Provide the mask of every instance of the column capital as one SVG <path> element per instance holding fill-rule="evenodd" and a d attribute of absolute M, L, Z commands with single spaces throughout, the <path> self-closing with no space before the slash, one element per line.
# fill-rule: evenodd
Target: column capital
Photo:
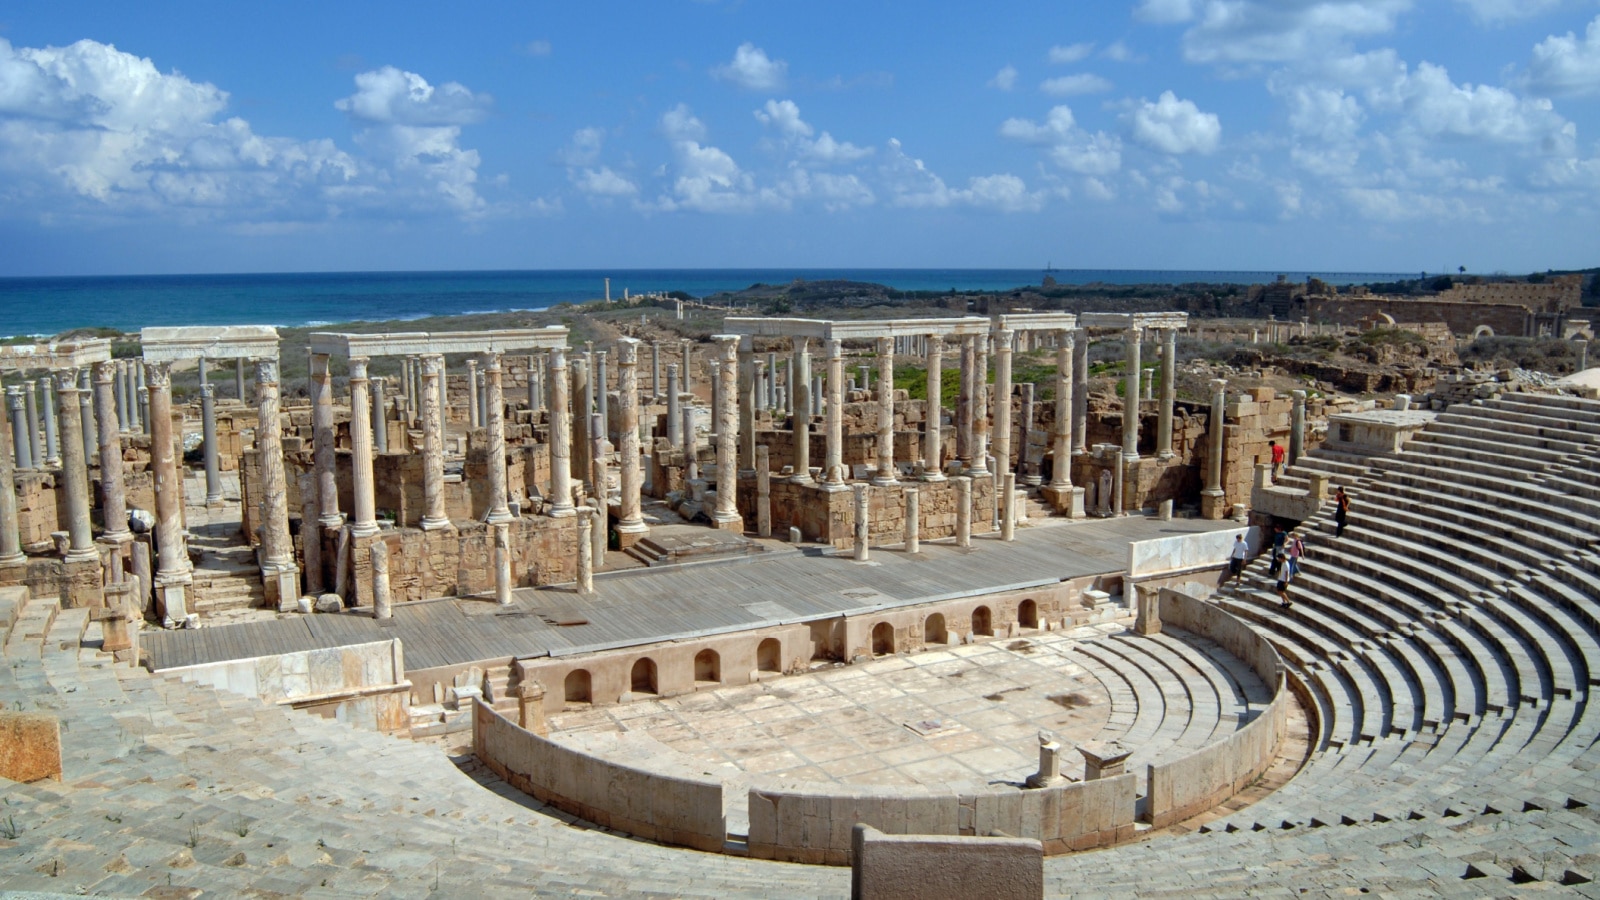
<path fill-rule="evenodd" d="M 55 383 L 55 388 L 58 394 L 75 393 L 79 391 L 78 382 L 78 370 L 74 368 L 52 370 L 51 375 Z"/>
<path fill-rule="evenodd" d="M 215 389 L 214 385 L 209 383 L 200 386 L 200 391 L 202 398 L 209 399 L 214 398 L 215 393 Z"/>
<path fill-rule="evenodd" d="M 931 352 L 936 349 L 942 351 L 944 344 L 942 335 L 934 333 L 925 335 L 927 349 Z"/>
<path fill-rule="evenodd" d="M 349 373 L 349 378 L 350 382 L 365 381 L 368 379 L 368 367 L 370 360 L 368 357 L 360 356 L 353 356 L 348 359 Z"/>
<path fill-rule="evenodd" d="M 809 338 L 803 337 L 795 337 L 791 339 L 793 351 L 800 354 L 809 354 Z"/>
<path fill-rule="evenodd" d="M 894 337 L 884 336 L 876 339 L 877 352 L 881 355 L 893 356 L 894 352 Z"/>
<path fill-rule="evenodd" d="M 162 388 L 170 388 L 170 381 L 171 363 L 163 361 L 143 361 L 145 371 L 147 387 Z"/>
<path fill-rule="evenodd" d="M 96 362 L 92 367 L 93 381 L 98 384 L 113 384 L 116 376 L 116 366 L 115 361 Z"/>
<path fill-rule="evenodd" d="M 831 338 L 826 341 L 827 355 L 830 360 L 843 358 L 843 340 L 835 338 Z"/>
<path fill-rule="evenodd" d="M 618 365 L 637 365 L 639 347 L 642 342 L 638 339 L 629 337 L 618 338 L 615 343 Z"/>
<path fill-rule="evenodd" d="M 1015 332 L 1011 329 L 1007 328 L 1000 328 L 992 330 L 991 335 L 994 341 L 994 348 L 996 352 L 1011 352 L 1013 348 Z"/>
<path fill-rule="evenodd" d="M 468 358 L 465 363 L 466 366 L 470 372 L 475 371 L 478 366 L 478 360 L 472 358 Z"/>
<path fill-rule="evenodd" d="M 419 358 L 423 375 L 437 377 L 443 372 L 444 366 L 444 358 L 442 354 L 423 354 Z"/>
<path fill-rule="evenodd" d="M 275 387 L 278 383 L 279 377 L 279 365 L 277 359 L 267 358 L 256 359 L 256 379 L 259 387 L 264 387 L 270 385 Z"/>
<path fill-rule="evenodd" d="M 552 368 L 566 368 L 566 348 L 560 347 L 550 349 L 546 362 L 548 366 Z"/>
<path fill-rule="evenodd" d="M 1218 378 L 1210 380 L 1211 387 L 1214 393 L 1225 393 L 1228 383 L 1226 379 Z"/>
<path fill-rule="evenodd" d="M 329 377 L 330 373 L 329 369 L 330 359 L 330 355 L 312 352 L 310 356 L 310 373 L 311 377 L 319 379 L 325 379 Z"/>
<path fill-rule="evenodd" d="M 1137 324 L 1131 324 L 1123 331 L 1127 337 L 1136 340 L 1142 340 L 1146 329 L 1144 326 Z"/>

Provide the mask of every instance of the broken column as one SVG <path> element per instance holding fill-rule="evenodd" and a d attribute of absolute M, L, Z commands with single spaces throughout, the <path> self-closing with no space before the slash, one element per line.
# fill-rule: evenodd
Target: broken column
<path fill-rule="evenodd" d="M 192 565 L 189 560 L 183 518 L 183 483 L 178 466 L 172 428 L 170 378 L 170 364 L 163 362 L 148 362 L 143 366 L 147 373 L 151 457 L 150 468 L 154 481 L 156 528 L 156 538 L 159 554 L 153 583 L 164 625 L 169 628 L 188 625 L 187 594 L 192 581 Z"/>
<path fill-rule="evenodd" d="M 972 431 L 970 474 L 976 477 L 991 474 L 988 465 L 990 430 L 989 413 L 988 362 L 988 335 L 975 335 L 970 338 L 974 349 L 973 377 L 971 407 Z"/>
<path fill-rule="evenodd" d="M 674 447 L 679 446 L 682 442 L 681 401 L 679 381 L 679 372 L 677 364 L 667 364 L 667 436 L 669 444 Z"/>
<path fill-rule="evenodd" d="M 1025 783 L 1028 788 L 1044 788 L 1051 787 L 1062 782 L 1061 763 L 1062 744 L 1053 733 L 1042 731 L 1038 733 L 1039 751 L 1039 768 L 1036 774 L 1028 776 Z"/>
<path fill-rule="evenodd" d="M 385 403 L 385 379 L 381 377 L 370 378 L 369 388 L 371 399 L 372 412 L 371 417 L 371 427 L 373 432 L 375 452 L 379 454 L 388 453 L 388 448 Z"/>
<path fill-rule="evenodd" d="M 997 475 L 1013 473 L 1011 458 L 1012 442 L 1011 424 L 1012 362 L 1014 331 L 1003 328 L 992 332 L 995 350 L 994 419 L 993 455 L 996 461 Z"/>
<path fill-rule="evenodd" d="M 919 489 L 913 485 L 907 485 L 904 489 L 905 504 L 904 513 L 904 544 L 906 552 L 914 554 L 920 552 L 920 528 Z"/>
<path fill-rule="evenodd" d="M 424 514 L 420 523 L 423 530 L 437 530 L 451 525 L 447 516 L 443 489 L 444 475 L 444 432 L 441 382 L 444 370 L 444 357 L 439 354 L 426 354 L 421 357 L 423 383 L 422 392 L 422 423 L 424 434 Z"/>
<path fill-rule="evenodd" d="M 926 361 L 926 413 L 924 417 L 924 480 L 932 482 L 945 480 L 942 464 L 942 368 L 943 339 L 939 334 L 928 335 Z"/>
<path fill-rule="evenodd" d="M 879 485 L 892 485 L 898 483 L 894 461 L 894 424 L 893 378 L 894 342 L 892 337 L 881 337 L 877 340 L 878 382 L 877 452 L 878 468 L 873 483 Z"/>
<path fill-rule="evenodd" d="M 1167 328 L 1161 330 L 1160 398 L 1158 409 L 1157 458 L 1163 460 L 1171 459 L 1174 455 L 1172 444 L 1174 406 L 1176 398 L 1176 351 L 1175 347 L 1176 329 Z"/>
<path fill-rule="evenodd" d="M 474 430 L 482 426 L 480 412 L 478 370 L 478 361 L 469 358 L 466 362 L 467 372 L 466 378 L 468 389 L 468 428 Z"/>
<path fill-rule="evenodd" d="M 1296 463 L 1304 451 L 1306 419 L 1306 408 L 1307 392 L 1303 390 L 1292 390 L 1291 395 L 1292 399 L 1291 426 L 1287 456 L 1288 465 L 1292 465 Z"/>
<path fill-rule="evenodd" d="M 257 365 L 258 425 L 256 435 L 262 497 L 261 570 L 269 602 L 300 596 L 299 573 L 289 528 L 286 482 L 279 417 L 278 363 L 276 359 L 259 359 Z"/>
<path fill-rule="evenodd" d="M 313 353 L 310 360 L 311 372 L 313 443 L 313 464 L 316 471 L 319 513 L 316 523 L 327 528 L 338 528 L 344 521 L 339 505 L 336 464 L 335 429 L 332 386 L 328 355 Z"/>
<path fill-rule="evenodd" d="M 34 467 L 31 443 L 28 437 L 27 428 L 26 402 L 21 387 L 13 385 L 7 388 L 7 399 L 10 412 L 10 420 L 14 454 L 17 468 L 25 469 Z"/>
<path fill-rule="evenodd" d="M 632 338 L 620 338 L 617 345 L 619 433 L 618 449 L 620 464 L 619 483 L 620 489 L 619 512 L 617 527 L 620 543 L 625 548 L 650 531 L 643 518 L 641 497 L 643 477 L 641 466 L 639 431 L 638 353 L 640 341 Z"/>
<path fill-rule="evenodd" d="M 369 549 L 372 572 L 373 618 L 381 620 L 392 618 L 392 596 L 388 560 L 389 554 L 387 544 L 383 539 L 372 542 Z"/>
<path fill-rule="evenodd" d="M 771 512 L 771 477 L 769 451 L 768 446 L 763 444 L 756 447 L 756 471 L 757 493 L 756 515 L 757 521 L 757 533 L 759 537 L 772 537 Z"/>
<path fill-rule="evenodd" d="M 736 503 L 739 428 L 742 412 L 749 410 L 750 396 L 741 397 L 738 378 L 744 344 L 749 338 L 730 335 L 715 335 L 721 357 L 721 407 L 716 413 L 718 421 L 717 466 L 717 503 L 712 518 L 716 529 L 743 532 L 743 525 Z M 750 454 L 752 465 L 754 461 L 754 443 L 751 435 Z"/>
<path fill-rule="evenodd" d="M 549 419 L 551 488 L 547 511 L 550 516 L 559 518 L 573 516 L 575 512 L 572 496 L 571 457 L 571 425 L 572 417 L 569 398 L 570 383 L 568 378 L 565 348 L 553 348 L 549 355 Z"/>
<path fill-rule="evenodd" d="M 857 561 L 867 561 L 869 557 L 869 539 L 870 515 L 869 486 L 863 483 L 856 483 L 851 486 L 854 492 L 853 558 Z"/>
<path fill-rule="evenodd" d="M 322 562 L 322 547 L 319 538 L 320 529 L 313 524 L 318 514 L 315 472 L 301 471 L 297 481 L 301 498 L 301 541 L 305 596 L 316 598 L 324 592 L 324 576 Z M 296 604 L 291 603 L 289 598 L 280 598 L 278 609 L 283 612 L 292 611 Z"/>
<path fill-rule="evenodd" d="M 810 469 L 810 426 L 813 413 L 813 395 L 811 389 L 809 344 L 807 338 L 797 338 L 794 342 L 794 357 L 791 362 L 790 377 L 791 400 L 793 405 L 792 428 L 794 452 L 794 471 L 790 481 L 799 484 L 810 484 L 812 480 Z"/>
<path fill-rule="evenodd" d="M 593 522 L 594 510 L 586 505 L 575 509 L 578 520 L 578 557 L 576 589 L 581 594 L 592 594 L 594 590 L 593 584 L 594 564 L 593 541 L 592 533 L 594 526 Z"/>
<path fill-rule="evenodd" d="M 1073 437 L 1072 455 L 1076 456 L 1088 453 L 1087 440 L 1087 414 L 1089 358 L 1091 341 L 1086 329 L 1077 329 L 1073 359 L 1071 432 Z"/>
<path fill-rule="evenodd" d="M 223 499 L 219 454 L 217 439 L 214 393 L 214 386 L 207 384 L 201 386 L 203 455 L 206 486 L 205 502 L 208 506 L 220 504 Z"/>
<path fill-rule="evenodd" d="M 510 537 L 510 525 L 506 522 L 496 522 L 491 525 L 493 536 L 494 560 L 496 576 L 495 587 L 496 602 L 502 607 L 510 605 L 512 600 L 512 583 Z"/>
<path fill-rule="evenodd" d="M 971 490 L 972 478 L 964 475 L 952 479 L 956 489 L 956 519 L 955 530 L 956 546 L 963 549 L 970 548 L 971 544 L 972 495 Z"/>
<path fill-rule="evenodd" d="M 1017 459 L 1017 469 L 1026 485 L 1037 486 L 1043 482 L 1038 470 L 1029 456 L 1031 426 L 1035 419 L 1035 384 L 1030 381 L 1020 384 L 1021 394 L 1021 407 L 1016 438 L 1018 442 Z"/>

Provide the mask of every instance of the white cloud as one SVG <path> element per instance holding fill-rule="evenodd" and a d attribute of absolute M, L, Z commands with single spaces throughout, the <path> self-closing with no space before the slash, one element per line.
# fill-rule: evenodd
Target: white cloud
<path fill-rule="evenodd" d="M 1531 62 L 1521 84 L 1527 89 L 1541 95 L 1584 95 L 1600 92 L 1600 15 L 1588 24 L 1583 40 L 1570 31 L 1565 36 L 1551 35 L 1533 47 Z"/>
<path fill-rule="evenodd" d="M 1126 119 L 1132 139 L 1143 145 L 1167 154 L 1209 153 L 1217 149 L 1221 136 L 1220 120 L 1216 114 L 1201 112 L 1193 102 L 1176 98 L 1172 91 L 1164 91 L 1155 103 L 1144 101 L 1129 113 Z"/>
<path fill-rule="evenodd" d="M 1360 214 L 1370 219 L 1395 222 L 1420 220 L 1463 219 L 1485 220 L 1487 216 L 1483 208 L 1475 206 L 1456 196 L 1437 196 L 1415 191 L 1406 191 L 1383 187 L 1351 187 L 1343 190 L 1343 197 Z"/>
<path fill-rule="evenodd" d="M 1092 73 L 1082 73 L 1045 80 L 1040 86 L 1040 91 L 1053 96 L 1065 96 L 1108 92 L 1114 87 L 1110 81 Z"/>
<path fill-rule="evenodd" d="M 1142 0 L 1135 12 L 1135 17 L 1141 20 L 1157 24 L 1173 24 L 1191 20 L 1195 15 L 1194 0 Z"/>
<path fill-rule="evenodd" d="M 972 206 L 1006 212 L 1035 211 L 1043 207 L 1044 196 L 1040 193 L 1028 191 L 1022 179 L 1008 173 L 970 178 L 966 189 L 952 189 L 920 160 L 905 153 L 898 139 L 889 139 L 887 157 L 881 172 L 893 205 L 910 208 L 943 208 L 957 206 Z"/>
<path fill-rule="evenodd" d="M 1412 6 L 1412 0 L 1205 0 L 1187 6 L 1190 19 L 1198 12 L 1198 21 L 1184 33 L 1182 44 L 1185 58 L 1191 62 L 1223 63 L 1287 62 L 1326 56 L 1330 50 L 1343 47 L 1347 38 L 1383 34 L 1393 31 L 1397 17 Z"/>
<path fill-rule="evenodd" d="M 1103 176 L 1119 171 L 1121 164 L 1121 141 L 1114 136 L 1099 132 L 1091 134 L 1077 127 L 1070 107 L 1059 105 L 1050 110 L 1043 124 L 1020 118 L 1007 119 L 999 130 L 1003 137 L 1031 144 L 1050 147 L 1048 157 L 1058 167 L 1079 174 Z"/>
<path fill-rule="evenodd" d="M 987 82 L 987 86 L 1004 91 L 1009 91 L 1013 90 L 1019 74 L 1017 69 L 1009 64 L 1001 69 Z"/>
<path fill-rule="evenodd" d="M 1508 90 L 1486 85 L 1454 84 L 1443 67 L 1422 63 L 1398 84 L 1392 96 L 1383 96 L 1384 100 L 1394 102 L 1405 112 L 1405 126 L 1427 136 L 1479 139 L 1503 143 L 1538 143 L 1546 153 L 1569 152 L 1576 137 L 1575 127 L 1553 111 L 1549 100 L 1520 98 Z"/>
<path fill-rule="evenodd" d="M 1048 53 L 1048 61 L 1053 64 L 1068 64 L 1077 62 L 1089 56 L 1093 51 L 1096 45 L 1092 42 L 1082 42 L 1069 45 L 1060 45 L 1052 46 Z"/>
<path fill-rule="evenodd" d="M 1043 205 L 1043 198 L 1040 194 L 1029 192 L 1023 180 L 1011 174 L 997 174 L 972 178 L 966 191 L 957 193 L 967 202 L 975 206 L 1007 212 L 1038 211 Z"/>
<path fill-rule="evenodd" d="M 782 89 L 786 81 L 787 62 L 770 59 L 762 49 L 746 41 L 738 47 L 731 62 L 712 69 L 713 76 L 749 90 L 767 91 Z"/>
<path fill-rule="evenodd" d="M 859 147 L 848 142 L 839 142 L 825 131 L 815 140 L 810 139 L 815 130 L 801 118 L 798 106 L 790 100 L 769 100 L 762 109 L 756 110 L 754 114 L 758 121 L 775 129 L 784 137 L 786 143 L 801 157 L 823 162 L 851 162 L 865 157 L 873 153 L 873 148 Z"/>
<path fill-rule="evenodd" d="M 1500 24 L 1513 20 L 1527 18 L 1543 13 L 1560 6 L 1563 0 L 1457 0 L 1458 4 L 1467 7 L 1474 19 L 1484 24 Z"/>
<path fill-rule="evenodd" d="M 1123 41 L 1119 40 L 1107 46 L 1101 53 L 1101 57 L 1117 62 L 1141 62 L 1145 58 L 1135 53 Z"/>
<path fill-rule="evenodd" d="M 1296 134 L 1314 137 L 1327 141 L 1340 141 L 1353 139 L 1366 116 L 1361 105 L 1355 97 L 1346 95 L 1343 90 L 1299 85 L 1292 90 L 1289 97 L 1289 125 Z"/>
<path fill-rule="evenodd" d="M 485 94 L 475 94 L 458 83 L 450 82 L 435 87 L 420 75 L 389 66 L 356 75 L 356 93 L 335 103 L 335 107 L 361 122 L 389 125 L 438 126 L 471 124 L 482 120 L 492 100 Z"/>
<path fill-rule="evenodd" d="M 686 104 L 681 103 L 664 113 L 660 125 L 663 135 L 673 141 L 689 140 L 696 141 L 703 140 L 705 136 L 705 125 L 694 116 Z"/>
<path fill-rule="evenodd" d="M 603 166 L 597 168 L 587 168 L 573 172 L 571 177 L 578 190 L 589 195 L 601 197 L 629 197 L 637 195 L 639 189 L 631 180 L 607 167 Z"/>
<path fill-rule="evenodd" d="M 341 203 L 360 199 L 362 166 L 328 140 L 303 141 L 257 135 L 243 118 L 218 119 L 227 108 L 228 94 L 212 84 L 194 82 L 178 73 L 162 74 L 151 61 L 87 39 L 66 47 L 18 48 L 0 38 L 0 168 L 14 212 L 31 208 L 53 219 L 79 214 L 173 213 L 192 218 L 323 219 Z"/>
<path fill-rule="evenodd" d="M 522 49 L 526 55 L 534 57 L 546 57 L 550 55 L 553 49 L 550 41 L 542 39 L 538 39 L 527 42 Z"/>
<path fill-rule="evenodd" d="M 603 143 L 604 135 L 601 129 L 594 127 L 585 127 L 575 132 L 567 145 L 558 154 L 558 158 L 567 166 L 585 166 L 593 164 L 598 158 Z"/>

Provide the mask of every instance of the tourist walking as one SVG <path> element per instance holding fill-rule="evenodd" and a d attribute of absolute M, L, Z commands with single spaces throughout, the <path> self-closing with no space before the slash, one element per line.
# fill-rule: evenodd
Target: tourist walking
<path fill-rule="evenodd" d="M 1285 461 L 1286 451 L 1284 447 L 1277 444 L 1275 440 L 1269 440 L 1272 478 L 1273 483 L 1277 483 L 1281 476 Z"/>
<path fill-rule="evenodd" d="M 1349 498 L 1344 488 L 1340 486 L 1336 492 L 1335 501 L 1336 505 L 1335 510 L 1336 537 L 1341 537 L 1348 523 L 1350 504 Z"/>
<path fill-rule="evenodd" d="M 1300 574 L 1300 561 L 1306 551 L 1302 540 L 1297 532 L 1289 537 L 1286 551 L 1288 568 L 1292 575 L 1296 577 Z"/>
<path fill-rule="evenodd" d="M 1286 610 L 1292 607 L 1289 590 L 1289 586 L 1294 577 L 1291 567 L 1285 566 L 1279 575 L 1274 589 L 1280 601 L 1280 608 Z"/>
<path fill-rule="evenodd" d="M 1228 577 L 1224 582 L 1231 580 L 1237 581 L 1241 575 L 1249 554 L 1249 547 L 1242 532 L 1236 538 L 1229 558 L 1228 569 Z"/>

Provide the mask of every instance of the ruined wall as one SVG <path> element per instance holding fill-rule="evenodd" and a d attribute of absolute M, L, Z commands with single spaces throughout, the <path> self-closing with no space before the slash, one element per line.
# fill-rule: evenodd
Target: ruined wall
<path fill-rule="evenodd" d="M 388 529 L 376 536 L 353 540 L 350 553 L 356 602 L 361 605 L 371 604 L 371 545 L 380 539 L 388 544 L 392 602 L 396 603 L 451 596 L 462 596 L 493 591 L 495 575 L 492 530 L 485 523 L 471 522 L 460 528 L 451 527 L 428 531 L 413 529 Z M 571 581 L 576 578 L 577 548 L 577 518 L 521 517 L 510 522 L 512 555 L 511 564 L 513 585 L 532 586 Z"/>
<path fill-rule="evenodd" d="M 1471 334 L 1479 325 L 1487 325 L 1498 336 L 1522 336 L 1528 333 L 1530 314 L 1525 306 L 1509 303 L 1494 303 L 1464 301 L 1434 300 L 1417 300 L 1377 297 L 1355 297 L 1341 295 L 1333 297 L 1307 296 L 1301 315 L 1316 321 L 1328 321 L 1353 327 L 1377 315 L 1386 315 L 1395 321 L 1421 321 L 1444 322 L 1457 334 Z"/>
<path fill-rule="evenodd" d="M 805 540 L 827 543 L 842 549 L 853 545 L 855 516 L 853 490 L 828 491 L 817 485 L 800 485 L 775 477 L 771 481 L 771 504 L 774 535 L 784 535 L 790 527 L 799 527 Z M 919 488 L 919 534 L 923 541 L 954 536 L 956 515 L 956 491 L 953 481 L 937 482 L 906 482 L 890 486 L 868 487 L 871 522 L 868 541 L 872 544 L 889 544 L 902 542 L 905 522 L 905 488 L 909 485 Z M 982 478 L 972 481 L 972 534 L 992 532 L 993 479 Z M 748 528 L 754 530 L 758 499 L 755 475 L 740 476 L 737 503 Z"/>

